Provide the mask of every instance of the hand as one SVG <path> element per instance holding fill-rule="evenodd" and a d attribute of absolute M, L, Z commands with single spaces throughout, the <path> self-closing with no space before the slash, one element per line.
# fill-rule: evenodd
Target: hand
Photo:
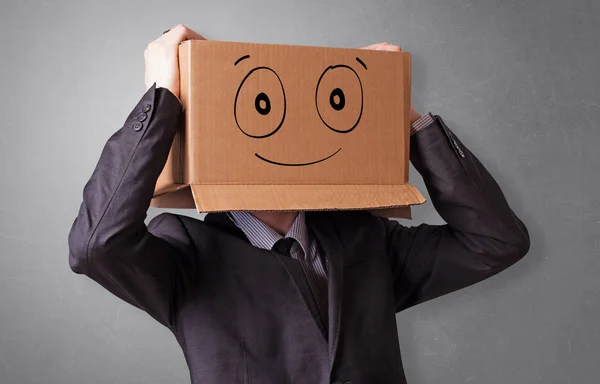
<path fill-rule="evenodd" d="M 145 80 L 146 88 L 149 89 L 155 82 L 157 87 L 166 88 L 179 98 L 180 94 L 178 48 L 181 42 L 192 39 L 205 40 L 202 36 L 195 32 L 180 24 L 165 33 L 160 37 L 149 44 L 144 52 L 145 62 Z"/>
<path fill-rule="evenodd" d="M 398 52 L 402 52 L 401 47 L 395 45 L 389 44 L 387 42 L 378 43 L 361 48 L 362 49 L 372 50 L 389 51 Z M 411 104 L 410 119 L 410 123 L 412 124 L 422 116 L 417 112 Z"/>

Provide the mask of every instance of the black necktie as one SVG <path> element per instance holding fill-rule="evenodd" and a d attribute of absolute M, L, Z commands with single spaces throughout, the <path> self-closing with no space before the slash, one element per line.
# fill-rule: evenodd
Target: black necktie
<path fill-rule="evenodd" d="M 289 238 L 283 238 L 279 240 L 273 245 L 272 250 L 287 256 L 291 256 L 291 251 L 292 247 L 296 241 L 294 238 L 293 238 L 287 237 Z"/>

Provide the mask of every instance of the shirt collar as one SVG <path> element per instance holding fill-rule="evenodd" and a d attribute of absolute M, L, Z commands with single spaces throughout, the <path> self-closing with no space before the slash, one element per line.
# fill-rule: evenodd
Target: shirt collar
<path fill-rule="evenodd" d="M 278 233 L 251 213 L 239 211 L 228 212 L 228 216 L 238 228 L 242 230 L 252 245 L 259 248 L 266 249 L 272 249 L 273 245 L 280 239 L 284 237 Z M 309 248 L 309 239 L 305 216 L 305 212 L 299 212 L 291 226 L 285 237 L 289 237 L 294 239 L 299 243 L 305 254 L 306 254 Z"/>

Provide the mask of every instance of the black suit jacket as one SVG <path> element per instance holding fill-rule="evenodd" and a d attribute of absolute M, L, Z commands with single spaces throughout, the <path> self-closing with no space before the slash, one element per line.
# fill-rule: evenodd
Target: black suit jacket
<path fill-rule="evenodd" d="M 510 208 L 494 179 L 437 115 L 433 124 L 411 137 L 411 161 L 423 177 L 435 208 L 448 224 L 410 227 L 363 212 L 307 212 L 307 224 L 329 262 L 329 333 L 319 326 L 309 289 L 298 262 L 286 256 L 253 247 L 224 214 L 209 214 L 204 221 L 169 213 L 156 216 L 146 227 L 144 221 L 159 173 L 164 165 L 182 112 L 179 102 L 168 90 L 151 87 L 122 126 L 107 142 L 94 173 L 84 189 L 83 202 L 69 236 L 71 270 L 85 274 L 119 297 L 145 311 L 173 332 L 184 352 L 193 383 L 312 384 L 338 383 L 365 384 L 405 383 L 394 313 L 416 304 L 476 283 L 505 269 L 526 254 L 530 245 L 527 230 Z"/>

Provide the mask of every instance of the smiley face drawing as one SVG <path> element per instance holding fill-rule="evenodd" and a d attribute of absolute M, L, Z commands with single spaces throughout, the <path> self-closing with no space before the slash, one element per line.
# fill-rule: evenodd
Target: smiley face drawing
<path fill-rule="evenodd" d="M 183 129 L 176 134 L 167 162 L 157 182 L 157 195 L 181 190 L 201 213 L 231 210 L 255 210 L 384 209 L 424 203 L 423 197 L 408 181 L 409 162 L 410 54 L 403 52 L 193 40 L 182 43 L 179 48 L 181 102 L 184 113 Z"/>
<path fill-rule="evenodd" d="M 179 148 L 185 153 L 183 179 L 184 184 L 221 185 L 396 185 L 407 182 L 408 120 L 410 93 L 410 56 L 405 52 L 388 52 L 367 50 L 209 41 L 188 41 L 180 45 L 181 99 L 185 114 L 185 138 Z"/>
<path fill-rule="evenodd" d="M 242 80 L 235 97 L 234 108 L 234 116 L 237 127 L 247 136 L 254 139 L 264 139 L 276 134 L 285 123 L 287 103 L 284 85 L 280 77 L 274 69 L 264 66 L 258 66 L 251 69 Z M 315 85 L 314 107 L 323 125 L 335 132 L 343 134 L 352 132 L 359 124 L 363 111 L 364 90 L 359 74 L 351 66 L 344 64 L 329 65 L 320 75 Z M 272 165 L 285 166 L 308 166 L 328 160 L 340 152 L 343 148 L 339 148 L 322 158 L 294 163 L 284 162 L 267 158 L 256 152 L 255 157 Z M 244 105 L 241 101 L 245 98 L 254 99 L 254 112 L 250 103 L 250 111 L 240 112 L 238 117 L 238 106 L 241 110 Z M 245 89 L 246 82 L 262 74 L 262 83 L 256 85 L 249 90 Z M 259 114 L 253 118 L 267 117 L 258 124 L 247 124 L 248 115 L 254 113 Z M 274 82 L 274 91 L 269 94 L 261 90 L 265 83 Z M 251 57 L 248 53 L 235 61 L 234 66 Z M 356 61 L 366 71 L 368 66 L 357 56 Z M 337 115 L 345 115 L 346 125 Z"/>

